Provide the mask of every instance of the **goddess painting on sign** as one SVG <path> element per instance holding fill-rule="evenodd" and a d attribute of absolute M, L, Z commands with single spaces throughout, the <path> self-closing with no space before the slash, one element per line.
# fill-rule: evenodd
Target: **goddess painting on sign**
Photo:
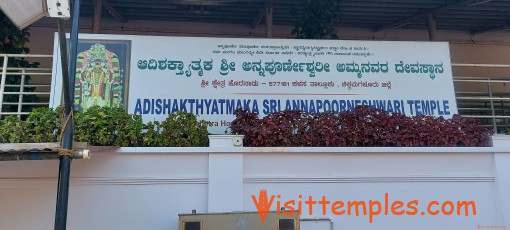
<path fill-rule="evenodd" d="M 85 110 L 90 107 L 95 106 L 119 107 L 123 104 L 122 95 L 123 88 L 121 83 L 122 77 L 122 71 L 119 66 L 119 60 L 116 54 L 106 49 L 104 45 L 100 44 L 93 44 L 90 49 L 78 54 L 77 59 L 77 69 L 75 79 L 75 105 L 80 109 Z"/>

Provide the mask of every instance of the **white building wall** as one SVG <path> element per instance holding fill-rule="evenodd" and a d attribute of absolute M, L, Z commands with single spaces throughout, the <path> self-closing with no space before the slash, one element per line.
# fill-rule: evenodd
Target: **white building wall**
<path fill-rule="evenodd" d="M 93 229 L 97 230 L 118 229 L 177 229 L 178 213 L 187 213 L 194 209 L 200 212 L 207 212 L 208 157 L 206 153 L 180 153 L 124 154 L 112 152 L 96 153 L 92 160 L 74 160 L 72 164 L 68 220 L 68 229 Z M 0 162 L 0 229 L 53 229 L 55 209 L 58 168 L 58 161 L 41 161 Z"/>
<path fill-rule="evenodd" d="M 479 229 L 484 226 L 505 226 L 510 229 L 510 151 L 504 147 L 470 148 L 249 148 L 210 147 L 206 148 L 145 148 L 93 149 L 92 160 L 74 160 L 72 165 L 68 223 L 68 229 L 79 230 L 139 229 L 178 230 L 178 213 L 190 213 L 194 208 L 198 212 L 235 211 L 257 211 L 251 196 L 258 197 L 261 190 L 267 190 L 268 194 L 276 196 L 271 210 L 275 210 L 277 201 L 284 202 L 291 199 L 305 201 L 309 195 L 318 201 L 323 196 L 332 201 L 361 201 L 378 200 L 383 202 L 386 193 L 390 202 L 419 200 L 419 212 L 426 210 L 425 204 L 432 200 L 443 201 L 472 200 L 476 202 L 476 216 L 417 215 L 413 216 L 379 215 L 373 217 L 373 223 L 369 223 L 369 216 L 335 215 L 329 210 L 323 216 L 321 206 L 315 204 L 310 217 L 308 205 L 303 205 L 302 218 L 320 218 L 321 222 L 305 222 L 303 230 L 329 227 L 327 219 L 332 219 L 334 229 Z M 0 162 L 0 229 L 53 229 L 58 161 L 38 161 Z M 508 139 L 499 139 L 493 143 L 497 146 L 508 146 Z"/>

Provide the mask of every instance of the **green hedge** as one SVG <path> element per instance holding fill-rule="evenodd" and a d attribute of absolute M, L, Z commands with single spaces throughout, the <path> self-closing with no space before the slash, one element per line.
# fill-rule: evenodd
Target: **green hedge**
<path fill-rule="evenodd" d="M 130 115 L 120 108 L 93 107 L 84 112 L 74 112 L 74 140 L 78 142 L 87 142 L 95 146 L 147 147 L 196 147 L 208 145 L 208 135 L 206 122 L 198 121 L 195 115 L 181 111 L 171 114 L 162 122 L 155 121 L 144 124 L 140 115 Z M 7 116 L 0 121 L 0 143 L 18 143 L 57 142 L 60 134 L 61 124 L 59 116 L 60 109 L 55 110 L 47 108 L 37 108 L 32 111 L 26 121 L 24 121 L 15 116 Z"/>

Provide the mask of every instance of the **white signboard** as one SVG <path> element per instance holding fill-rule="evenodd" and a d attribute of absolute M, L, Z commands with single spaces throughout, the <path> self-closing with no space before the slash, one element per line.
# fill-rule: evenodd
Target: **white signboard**
<path fill-rule="evenodd" d="M 448 42 L 410 42 L 319 40 L 263 39 L 172 37 L 81 34 L 78 49 L 75 101 L 78 109 L 85 109 L 93 105 L 122 106 L 130 113 L 143 115 L 145 121 L 165 119 L 169 114 L 181 110 L 196 114 L 201 119 L 208 120 L 211 133 L 223 133 L 234 118 L 233 113 L 238 107 L 263 115 L 284 110 L 297 109 L 312 112 L 338 112 L 350 110 L 359 105 L 366 105 L 407 115 L 417 115 L 421 114 L 450 117 L 457 112 L 452 76 Z M 61 68 L 54 68 L 51 101 L 50 106 L 59 106 L 61 97 Z M 55 41 L 55 57 L 59 54 L 57 41 Z M 55 58 L 55 67 L 61 63 Z"/>

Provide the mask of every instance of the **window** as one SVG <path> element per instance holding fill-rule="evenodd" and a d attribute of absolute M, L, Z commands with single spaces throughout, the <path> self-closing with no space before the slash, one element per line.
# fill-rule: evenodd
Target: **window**
<path fill-rule="evenodd" d="M 184 222 L 184 230 L 200 230 L 201 228 L 201 223 L 199 222 Z"/>
<path fill-rule="evenodd" d="M 294 219 L 279 219 L 279 230 L 295 230 L 294 221 Z"/>

